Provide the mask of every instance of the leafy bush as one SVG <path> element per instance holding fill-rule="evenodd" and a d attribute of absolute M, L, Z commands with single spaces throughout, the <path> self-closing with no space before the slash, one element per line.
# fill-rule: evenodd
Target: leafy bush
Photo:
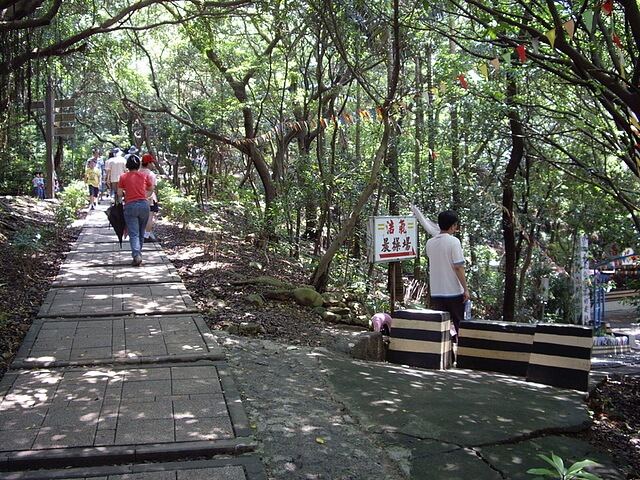
<path fill-rule="evenodd" d="M 177 222 L 181 222 L 185 229 L 189 223 L 194 223 L 201 219 L 204 215 L 194 198 L 190 196 L 186 196 L 182 193 L 170 183 L 159 179 L 157 188 L 163 215 L 167 216 L 168 218 Z"/>
<path fill-rule="evenodd" d="M 34 226 L 29 225 L 22 228 L 16 232 L 11 242 L 11 246 L 16 255 L 22 260 L 20 262 L 23 268 L 23 275 L 26 279 L 36 272 L 36 261 L 37 255 L 44 250 L 45 237 L 42 232 Z"/>
<path fill-rule="evenodd" d="M 72 210 L 75 216 L 87 203 L 88 199 L 88 191 L 86 185 L 81 180 L 75 180 L 68 185 L 63 192 L 58 193 L 58 197 L 61 203 Z"/>

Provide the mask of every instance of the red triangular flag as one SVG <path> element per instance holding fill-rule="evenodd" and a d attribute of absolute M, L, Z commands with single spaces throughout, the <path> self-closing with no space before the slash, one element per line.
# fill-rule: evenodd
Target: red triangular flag
<path fill-rule="evenodd" d="M 519 58 L 522 63 L 525 63 L 526 61 L 526 54 L 525 45 L 523 44 L 516 47 L 517 54 L 518 53 L 519 54 Z"/>
<path fill-rule="evenodd" d="M 611 14 L 613 10 L 613 0 L 605 0 L 601 5 L 601 9 L 607 16 L 611 15 Z"/>
<path fill-rule="evenodd" d="M 614 33 L 613 36 L 613 40 L 616 44 L 621 50 L 623 48 L 619 37 Z"/>
<path fill-rule="evenodd" d="M 461 85 L 465 90 L 468 87 L 467 82 L 464 76 L 463 75 L 459 75 L 457 78 L 459 79 Z"/>

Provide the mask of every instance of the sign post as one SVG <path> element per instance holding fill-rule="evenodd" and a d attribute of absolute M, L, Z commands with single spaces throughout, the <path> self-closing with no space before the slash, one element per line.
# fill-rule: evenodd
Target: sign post
<path fill-rule="evenodd" d="M 392 262 L 390 294 L 391 301 L 390 310 L 394 310 L 396 300 L 395 269 L 401 261 L 416 258 L 417 232 L 416 218 L 412 216 L 382 216 L 369 218 L 367 233 L 369 256 L 369 261 L 375 263 Z"/>
<path fill-rule="evenodd" d="M 75 135 L 75 124 L 74 99 L 70 99 L 56 100 L 53 87 L 50 82 L 46 87 L 45 102 L 40 101 L 32 102 L 31 107 L 32 110 L 40 110 L 44 109 L 45 119 L 45 124 L 44 128 L 46 149 L 45 160 L 45 197 L 51 199 L 55 197 L 55 166 L 54 145 L 55 137 L 67 137 Z"/>

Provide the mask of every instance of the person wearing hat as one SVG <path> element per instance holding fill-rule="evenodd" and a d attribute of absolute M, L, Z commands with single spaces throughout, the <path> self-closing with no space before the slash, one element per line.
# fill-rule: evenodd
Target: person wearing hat
<path fill-rule="evenodd" d="M 126 158 L 126 166 L 129 171 L 121 175 L 118 182 L 118 196 L 124 199 L 124 217 L 127 228 L 133 260 L 131 265 L 139 267 L 142 263 L 142 249 L 144 242 L 143 235 L 150 215 L 150 211 L 148 199 L 152 194 L 154 187 L 148 175 L 139 171 L 141 164 L 140 158 L 134 154 L 129 154 Z"/>
<path fill-rule="evenodd" d="M 88 165 L 84 173 L 84 182 L 88 185 L 89 193 L 89 202 L 90 210 L 94 209 L 96 205 L 96 200 L 99 194 L 99 189 L 101 181 L 101 172 L 97 165 L 96 159 L 92 157 L 88 161 Z"/>
<path fill-rule="evenodd" d="M 157 239 L 152 232 L 156 213 L 160 210 L 156 193 L 157 180 L 156 175 L 151 169 L 156 159 L 150 154 L 148 153 L 143 155 L 141 159 L 142 165 L 139 171 L 149 176 L 154 186 L 154 190 L 149 198 L 150 208 L 150 215 L 145 229 L 144 238 L 144 242 L 156 242 Z"/>

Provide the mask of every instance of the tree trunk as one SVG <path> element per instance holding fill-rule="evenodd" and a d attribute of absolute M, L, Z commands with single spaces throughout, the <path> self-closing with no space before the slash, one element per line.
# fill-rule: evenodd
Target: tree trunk
<path fill-rule="evenodd" d="M 322 292 L 326 290 L 329 282 L 329 268 L 334 257 L 338 250 L 348 237 L 356 224 L 359 216 L 369 198 L 378 186 L 378 174 L 388 146 L 390 128 L 388 120 L 387 112 L 385 112 L 385 125 L 383 135 L 372 165 L 371 170 L 370 180 L 360 196 L 347 221 L 342 227 L 327 249 L 325 253 L 321 258 L 311 277 L 310 282 L 318 292 Z"/>
<path fill-rule="evenodd" d="M 524 155 L 524 130 L 517 111 L 513 108 L 509 114 L 509 121 L 511 133 L 512 146 L 510 158 L 506 168 L 503 184 L 502 209 L 502 222 L 505 256 L 505 262 L 503 316 L 504 321 L 515 321 L 515 317 L 517 285 L 517 269 L 516 222 L 514 208 L 514 181 L 520 164 Z M 516 102 L 511 100 L 517 95 L 517 87 L 515 81 L 510 81 L 507 88 L 507 102 L 512 105 Z"/>

